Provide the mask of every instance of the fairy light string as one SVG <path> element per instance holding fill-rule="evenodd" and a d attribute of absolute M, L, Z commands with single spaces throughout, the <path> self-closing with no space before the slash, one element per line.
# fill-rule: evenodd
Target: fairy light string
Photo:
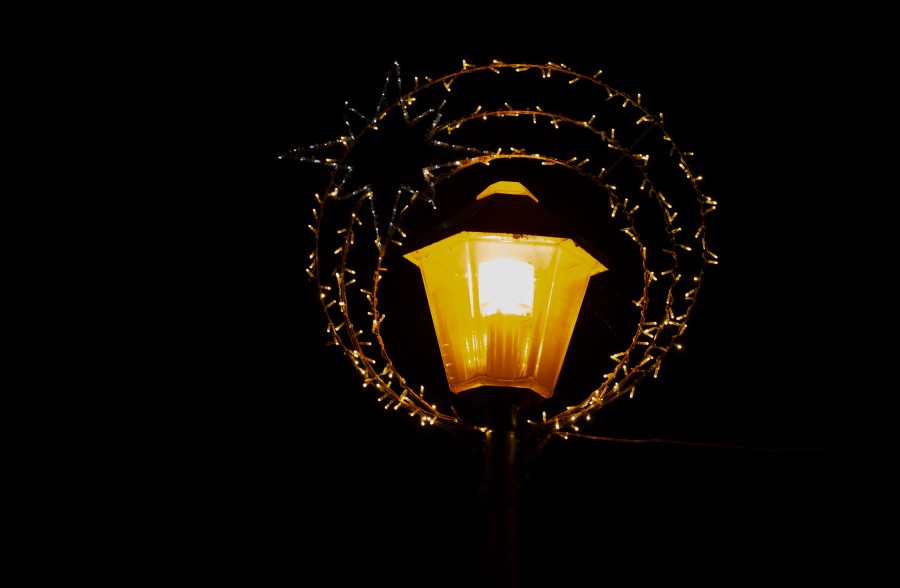
<path fill-rule="evenodd" d="M 402 224 L 415 206 L 438 207 L 437 188 L 443 182 L 470 167 L 514 158 L 557 168 L 589 180 L 608 204 L 610 219 L 629 241 L 644 270 L 640 296 L 631 301 L 639 319 L 626 347 L 609 355 L 606 368 L 596 375 L 596 387 L 585 391 L 581 401 L 526 424 L 536 434 L 575 435 L 592 414 L 619 398 L 632 395 L 645 376 L 656 377 L 668 352 L 679 347 L 708 266 L 719 260 L 709 247 L 707 220 L 718 204 L 703 189 L 687 158 L 694 154 L 680 150 L 665 128 L 662 114 L 649 112 L 639 93 L 635 97 L 606 85 L 599 72 L 588 76 L 556 63 L 535 64 L 494 62 L 480 67 L 463 61 L 460 70 L 435 78 L 413 78 L 411 91 L 405 89 L 398 63 L 389 70 L 373 116 L 369 116 L 345 103 L 346 134 L 330 141 L 296 148 L 280 157 L 316 165 L 328 171 L 327 186 L 315 193 L 310 228 L 315 239 L 306 273 L 315 282 L 326 321 L 327 339 L 344 353 L 360 376 L 363 388 L 372 390 L 385 409 L 403 410 L 422 424 L 468 431 L 484 431 L 460 417 L 452 401 L 435 403 L 423 385 L 408 381 L 390 356 L 383 326 L 390 320 L 379 305 L 379 292 L 406 237 Z M 459 158 L 429 162 L 421 168 L 421 177 L 411 178 L 392 194 L 382 194 L 371 184 L 356 186 L 352 156 L 365 136 L 381 131 L 380 125 L 398 115 L 407 127 L 426 124 L 421 143 L 443 153 L 459 153 Z M 617 119 L 634 126 L 635 132 L 617 132 L 609 114 L 575 113 L 536 105 L 512 105 L 519 96 L 496 98 L 497 105 L 469 104 L 468 97 L 457 100 L 456 88 L 468 82 L 475 92 L 491 83 L 490 76 L 529 76 L 529 83 L 563 82 L 552 88 L 559 93 L 586 86 L 603 108 L 617 107 Z M 590 153 L 568 153 L 572 143 L 540 144 L 541 152 L 527 145 L 485 146 L 471 143 L 465 132 L 474 126 L 513 123 L 573 130 L 588 138 L 589 149 L 611 150 L 616 156 L 605 166 L 595 164 Z M 614 168 L 629 165 L 633 186 L 611 184 Z M 670 178 L 673 169 L 681 183 L 659 182 L 657 173 Z M 390 201 L 388 218 L 382 218 L 380 203 Z M 653 228 L 652 239 L 644 235 L 645 227 Z M 495 134 L 501 138 L 509 127 L 501 127 Z"/>

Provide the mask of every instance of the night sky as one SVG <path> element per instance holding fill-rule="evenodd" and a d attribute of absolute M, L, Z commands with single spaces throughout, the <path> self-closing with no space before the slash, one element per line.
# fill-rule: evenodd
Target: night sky
<path fill-rule="evenodd" d="M 401 411 L 384 410 L 338 349 L 327 345 L 324 317 L 305 271 L 312 248 L 312 193 L 322 189 L 307 163 L 277 159 L 292 148 L 331 140 L 343 132 L 344 103 L 372 113 L 395 59 L 406 77 L 456 72 L 462 62 L 561 63 L 586 74 L 602 69 L 607 84 L 642 98 L 664 114 L 668 129 L 681 148 L 692 152 L 706 192 L 720 203 L 710 222 L 710 239 L 720 264 L 709 267 L 680 352 L 666 356 L 658 378 L 641 381 L 633 398 L 621 398 L 598 412 L 582 432 L 598 438 L 553 438 L 523 469 L 519 509 L 519 586 L 684 583 L 726 587 L 745 581 L 807 585 L 838 577 L 862 586 L 896 577 L 897 465 L 893 288 L 885 252 L 893 164 L 875 152 L 880 117 L 891 107 L 878 99 L 876 62 L 862 48 L 849 55 L 822 33 L 796 37 L 796 28 L 755 17 L 744 32 L 671 23 L 588 24 L 575 16 L 571 32 L 559 25 L 551 42 L 530 28 L 454 30 L 440 26 L 353 33 L 342 43 L 304 34 L 318 25 L 267 24 L 254 31 L 257 40 L 231 52 L 248 99 L 235 102 L 248 133 L 248 191 L 229 199 L 222 233 L 230 238 L 228 292 L 216 347 L 223 347 L 216 375 L 222 379 L 203 444 L 210 475 L 219 491 L 196 505 L 224 515 L 214 526 L 235 556 L 226 564 L 256 585 L 480 585 L 484 577 L 483 455 L 470 439 L 436 427 L 421 427 Z M 590 336 L 573 340 L 574 365 L 587 365 Z M 410 335 L 399 345 L 425 346 L 433 335 Z M 578 385 L 575 371 L 562 380 Z"/>

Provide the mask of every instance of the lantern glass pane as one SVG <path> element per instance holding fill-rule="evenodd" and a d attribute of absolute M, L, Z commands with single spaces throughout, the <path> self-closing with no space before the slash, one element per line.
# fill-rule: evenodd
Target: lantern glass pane
<path fill-rule="evenodd" d="M 456 393 L 482 386 L 529 388 L 544 397 L 552 396 L 590 277 L 606 268 L 568 238 L 462 232 L 405 255 L 420 267 L 450 389 Z"/>

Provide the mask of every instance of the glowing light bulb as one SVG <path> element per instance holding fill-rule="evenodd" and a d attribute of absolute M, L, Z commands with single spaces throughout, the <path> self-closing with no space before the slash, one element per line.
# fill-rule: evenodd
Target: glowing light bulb
<path fill-rule="evenodd" d="M 498 314 L 526 316 L 532 313 L 534 294 L 534 267 L 528 263 L 510 258 L 498 258 L 480 263 L 478 270 L 479 278 L 479 299 L 482 316 Z"/>

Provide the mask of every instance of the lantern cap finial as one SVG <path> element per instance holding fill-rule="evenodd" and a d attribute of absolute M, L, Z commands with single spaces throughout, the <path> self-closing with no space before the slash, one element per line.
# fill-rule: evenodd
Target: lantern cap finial
<path fill-rule="evenodd" d="M 535 203 L 539 200 L 522 184 L 518 182 L 508 181 L 499 181 L 490 185 L 477 196 L 475 200 L 480 200 L 497 193 L 526 196 L 531 198 Z"/>

